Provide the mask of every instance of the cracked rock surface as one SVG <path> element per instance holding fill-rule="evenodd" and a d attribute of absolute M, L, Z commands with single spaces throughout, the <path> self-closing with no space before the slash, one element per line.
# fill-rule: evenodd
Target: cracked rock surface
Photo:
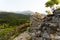
<path fill-rule="evenodd" d="M 35 15 L 36 14 L 32 15 L 31 19 L 30 17 L 31 21 L 30 19 L 31 23 L 30 21 L 31 28 L 31 32 L 32 40 L 60 40 L 60 11 L 57 11 L 53 13 L 54 14 L 44 16 L 41 20 L 42 15 L 39 15 L 39 20 L 38 17 L 38 13 Z M 38 20 L 38 21 L 37 22 L 37 20 Z"/>

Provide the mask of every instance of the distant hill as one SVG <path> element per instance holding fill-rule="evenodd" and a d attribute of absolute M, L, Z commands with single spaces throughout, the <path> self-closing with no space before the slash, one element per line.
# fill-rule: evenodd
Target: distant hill
<path fill-rule="evenodd" d="M 29 18 L 31 16 L 29 15 L 24 15 L 23 13 L 17 14 L 19 13 L 9 12 L 0 12 L 0 17 L 8 17 L 6 16 L 10 17 L 14 17 L 13 16 L 20 18 Z"/>
<path fill-rule="evenodd" d="M 23 11 L 21 12 L 15 12 L 15 13 L 27 15 L 31 15 L 35 12 L 29 11 Z"/>
<path fill-rule="evenodd" d="M 16 25 L 14 24 L 21 24 L 26 22 L 29 21 L 30 17 L 30 15 L 18 14 L 19 13 L 7 12 L 0 12 L 0 24 L 7 23 Z"/>

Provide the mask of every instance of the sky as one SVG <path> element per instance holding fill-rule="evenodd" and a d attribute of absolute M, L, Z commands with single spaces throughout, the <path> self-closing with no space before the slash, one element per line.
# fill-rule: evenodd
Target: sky
<path fill-rule="evenodd" d="M 22 11 L 29 11 L 27 10 L 35 12 L 40 12 L 41 13 L 42 12 L 43 14 L 46 9 L 45 6 L 45 2 L 47 2 L 47 0 L 0 0 L 0 11 L 7 11 L 11 12 Z"/>

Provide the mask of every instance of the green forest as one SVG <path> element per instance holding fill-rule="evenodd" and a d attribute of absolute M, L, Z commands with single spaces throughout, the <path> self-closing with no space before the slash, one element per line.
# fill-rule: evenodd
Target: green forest
<path fill-rule="evenodd" d="M 30 17 L 30 15 L 18 14 L 18 13 L 13 13 L 13 12 L 0 12 L 0 40 L 10 40 L 11 37 L 13 37 L 13 38 L 25 30 L 27 30 L 25 28 L 26 27 L 25 25 L 28 24 L 27 27 L 29 27 L 29 17 Z M 25 27 L 21 28 L 20 25 L 24 25 Z M 16 31 L 16 30 L 18 30 Z M 21 30 L 20 30 L 21 29 Z M 12 40 L 12 39 L 11 39 Z"/>

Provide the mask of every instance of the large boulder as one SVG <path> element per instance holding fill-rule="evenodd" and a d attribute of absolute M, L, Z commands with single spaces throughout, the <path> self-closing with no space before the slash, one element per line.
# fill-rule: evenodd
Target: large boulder
<path fill-rule="evenodd" d="M 35 26 L 31 26 L 31 28 L 32 30 L 31 30 L 32 40 L 60 40 L 60 10 L 56 11 L 53 14 L 50 15 L 47 15 L 43 17 L 42 20 L 41 19 L 38 21 L 38 18 L 37 21 L 34 21 L 30 23 Z M 31 17 L 31 21 L 32 21 L 33 18 L 35 20 L 34 18 L 37 18 L 34 16 Z M 35 23 L 35 22 L 37 22 Z M 38 24 L 38 23 L 40 23 Z M 33 23 L 34 23 L 34 24 Z M 37 26 L 36 26 L 37 25 Z"/>
<path fill-rule="evenodd" d="M 35 12 L 32 16 L 31 14 L 30 20 L 31 32 L 32 40 L 35 40 L 35 38 L 38 40 L 38 38 L 36 38 L 36 36 L 40 36 L 40 32 L 42 31 L 39 30 L 38 32 L 39 27 L 40 28 L 40 24 L 41 20 L 46 16 L 37 12 Z"/>

